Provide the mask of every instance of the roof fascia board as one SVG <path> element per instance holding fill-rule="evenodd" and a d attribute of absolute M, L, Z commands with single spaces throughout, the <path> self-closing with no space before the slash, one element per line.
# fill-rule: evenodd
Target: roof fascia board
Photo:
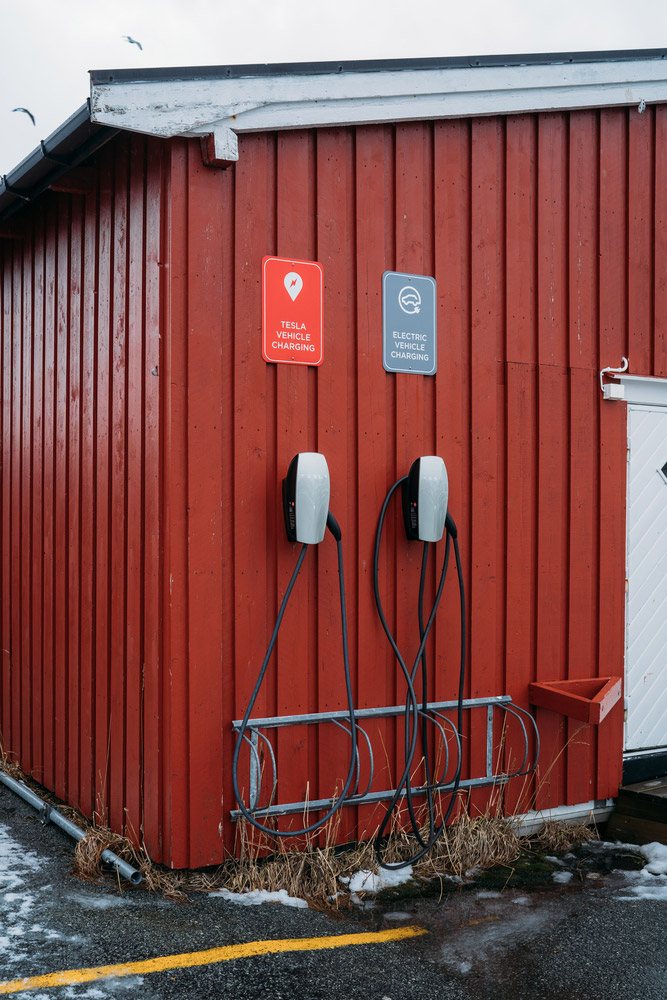
<path fill-rule="evenodd" d="M 667 102 L 667 66 L 664 60 L 650 58 L 624 61 L 412 70 L 404 69 L 369 72 L 285 75 L 232 78 L 149 80 L 108 79 L 106 83 L 91 83 L 91 120 L 96 123 L 159 136 L 196 135 L 212 131 L 213 125 L 238 132 L 425 119 L 634 105 Z"/>

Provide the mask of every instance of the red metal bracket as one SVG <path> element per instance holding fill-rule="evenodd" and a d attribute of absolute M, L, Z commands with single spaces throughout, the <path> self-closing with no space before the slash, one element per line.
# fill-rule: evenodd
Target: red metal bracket
<path fill-rule="evenodd" d="M 578 719 L 590 724 L 599 725 L 621 697 L 622 687 L 622 678 L 617 676 L 586 678 L 574 680 L 533 682 L 529 684 L 529 699 L 531 704 Z"/>

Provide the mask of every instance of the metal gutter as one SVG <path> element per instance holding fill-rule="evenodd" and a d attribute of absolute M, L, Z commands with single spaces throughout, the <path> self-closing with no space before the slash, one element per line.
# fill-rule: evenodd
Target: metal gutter
<path fill-rule="evenodd" d="M 507 67 L 519 66 L 570 65 L 585 63 L 602 63 L 644 60 L 667 60 L 667 48 L 653 49 L 621 50 L 440 57 L 425 57 L 405 59 L 362 60 L 185 67 L 114 69 L 90 70 L 91 85 L 98 85 L 122 81 L 143 82 L 194 81 L 215 78 L 239 79 L 269 76 L 332 75 L 347 73 L 370 73 L 374 72 Z"/>
<path fill-rule="evenodd" d="M 0 177 L 0 221 L 4 221 L 49 188 L 59 177 L 78 165 L 118 133 L 119 129 L 96 123 L 91 121 L 90 102 L 85 103 L 9 173 Z"/>

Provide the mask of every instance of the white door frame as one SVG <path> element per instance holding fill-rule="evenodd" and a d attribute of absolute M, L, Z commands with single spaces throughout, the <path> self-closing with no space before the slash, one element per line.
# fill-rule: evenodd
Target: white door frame
<path fill-rule="evenodd" d="M 636 408 L 667 409 L 667 378 L 660 378 L 617 374 L 609 372 L 608 376 L 612 381 L 606 385 L 601 381 L 604 396 L 606 400 L 622 401 Z M 628 445 L 628 456 L 626 468 L 626 582 L 629 574 L 628 558 L 629 514 L 628 480 L 630 461 L 629 447 L 630 443 L 630 411 L 628 407 L 626 436 Z M 624 726 L 624 759 L 635 758 L 655 754 L 655 750 L 640 750 L 629 752 L 625 751 L 626 739 L 626 726 Z M 627 678 L 628 601 L 626 595 L 624 653 L 624 677 Z"/>

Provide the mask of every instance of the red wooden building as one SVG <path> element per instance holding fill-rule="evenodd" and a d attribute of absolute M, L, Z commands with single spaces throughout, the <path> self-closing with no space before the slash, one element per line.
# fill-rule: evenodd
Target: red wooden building
<path fill-rule="evenodd" d="M 179 867 L 218 863 L 233 842 L 232 721 L 241 719 L 298 551 L 285 537 L 279 491 L 293 454 L 324 452 L 331 472 L 331 505 L 343 532 L 352 672 L 358 709 L 400 705 L 406 696 L 372 601 L 372 560 L 378 514 L 388 488 L 423 453 L 444 457 L 463 556 L 468 620 L 467 700 L 506 697 L 535 716 L 542 740 L 538 778 L 515 778 L 505 786 L 505 809 L 598 808 L 618 791 L 624 757 L 657 768 L 667 749 L 665 591 L 660 559 L 645 573 L 646 557 L 666 543 L 655 500 L 647 512 L 628 457 L 653 442 L 650 488 L 667 487 L 667 424 L 667 52 L 660 51 L 367 63 L 93 72 L 90 101 L 0 183 L 0 305 L 2 364 L 1 725 L 2 742 L 29 774 L 71 804 L 143 839 L 152 858 Z M 335 546 L 326 542 L 306 558 L 254 716 L 277 717 L 344 710 Z M 267 255 L 318 262 L 323 269 L 324 355 L 321 365 L 267 363 L 262 356 L 262 259 Z M 382 276 L 385 270 L 432 276 L 437 284 L 437 372 L 431 376 L 383 369 Z M 328 724 L 275 729 L 279 803 L 329 796 L 345 769 L 345 735 L 339 747 Z M 382 547 L 381 588 L 398 640 L 415 647 L 415 596 L 420 560 L 392 512 Z M 489 748 L 486 705 L 465 711 L 463 779 L 505 771 L 522 753 L 520 727 L 496 721 Z M 434 700 L 455 699 L 458 632 L 457 588 L 449 580 L 428 652 Z M 367 730 L 375 758 L 374 788 L 388 789 L 400 766 L 394 722 L 386 717 Z M 373 803 L 344 809 L 341 838 L 371 833 L 381 814 Z M 594 715 L 604 680 L 626 672 L 627 727 L 624 743 L 622 697 Z M 471 784 L 471 809 L 484 808 L 490 788 Z M 621 367 L 629 359 L 627 375 L 601 379 L 601 369 Z M 528 687 L 571 680 L 583 683 L 567 690 Z M 360 789 L 370 766 L 362 744 Z"/>

